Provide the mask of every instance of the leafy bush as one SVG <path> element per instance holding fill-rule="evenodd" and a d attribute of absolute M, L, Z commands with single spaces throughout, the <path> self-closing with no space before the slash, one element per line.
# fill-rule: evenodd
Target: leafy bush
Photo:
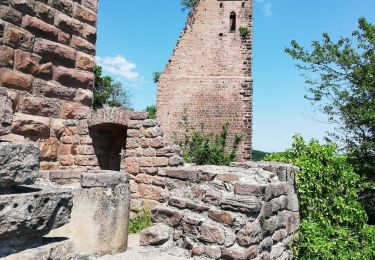
<path fill-rule="evenodd" d="M 156 112 L 157 110 L 155 105 L 150 105 L 152 106 L 147 106 L 145 111 L 148 113 L 148 119 L 156 119 Z"/>
<path fill-rule="evenodd" d="M 195 6 L 199 1 L 200 0 L 181 0 L 182 10 L 188 10 L 194 8 Z"/>
<path fill-rule="evenodd" d="M 228 165 L 236 159 L 238 147 L 243 137 L 235 136 L 235 139 L 233 145 L 229 150 L 226 146 L 228 135 L 228 130 L 229 124 L 224 124 L 221 132 L 219 136 L 213 137 L 213 134 L 208 135 L 204 135 L 196 131 L 190 136 L 186 136 L 184 142 L 179 143 L 184 153 L 184 158 L 186 162 L 194 163 L 198 165 Z"/>
<path fill-rule="evenodd" d="M 246 27 L 240 27 L 239 30 L 241 38 L 246 39 L 250 32 L 248 28 Z"/>
<path fill-rule="evenodd" d="M 375 256 L 373 241 L 374 227 L 365 225 L 367 218 L 366 212 L 358 201 L 358 195 L 361 190 L 360 185 L 360 176 L 353 171 L 353 167 L 348 163 L 346 155 L 340 155 L 337 151 L 337 147 L 334 143 L 322 144 L 314 139 L 307 143 L 298 135 L 293 137 L 294 141 L 292 148 L 284 152 L 267 155 L 266 160 L 279 161 L 290 163 L 301 167 L 296 179 L 300 201 L 302 221 L 295 247 L 295 254 L 298 259 L 370 259 Z"/>
<path fill-rule="evenodd" d="M 159 81 L 159 79 L 162 73 L 160 72 L 154 72 L 153 75 L 153 79 L 154 83 L 158 83 Z"/>
<path fill-rule="evenodd" d="M 151 212 L 148 210 L 144 209 L 140 211 L 134 217 L 129 219 L 129 225 L 128 230 L 130 234 L 134 234 L 138 233 L 144 229 L 152 225 L 153 224 L 151 216 Z"/>

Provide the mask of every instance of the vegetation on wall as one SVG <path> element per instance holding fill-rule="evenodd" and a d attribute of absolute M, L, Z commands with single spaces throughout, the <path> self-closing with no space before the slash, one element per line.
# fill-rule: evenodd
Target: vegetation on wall
<path fill-rule="evenodd" d="M 242 39 L 246 39 L 250 32 L 250 30 L 246 27 L 240 27 L 239 29 L 240 35 Z"/>
<path fill-rule="evenodd" d="M 338 142 L 348 154 L 348 159 L 354 167 L 356 172 L 362 176 L 362 184 L 366 189 L 361 192 L 360 198 L 368 213 L 370 219 L 369 223 L 375 224 L 375 95 L 375 25 L 369 23 L 363 18 L 359 18 L 359 29 L 353 32 L 352 36 L 341 38 L 337 41 L 333 41 L 328 34 L 323 34 L 323 40 L 312 42 L 312 50 L 307 50 L 299 45 L 296 41 L 291 41 L 291 47 L 286 49 L 286 52 L 299 62 L 297 67 L 305 72 L 306 82 L 309 86 L 307 98 L 319 109 L 328 116 L 328 120 L 337 126 L 336 131 L 329 136 Z"/>
<path fill-rule="evenodd" d="M 134 234 L 138 233 L 144 229 L 152 225 L 153 223 L 151 213 L 150 211 L 146 209 L 142 209 L 142 210 L 138 212 L 135 216 L 129 219 L 129 224 L 128 231 L 130 234 Z"/>
<path fill-rule="evenodd" d="M 160 72 L 154 72 L 153 75 L 153 80 L 155 84 L 159 82 L 159 79 L 162 73 Z"/>
<path fill-rule="evenodd" d="M 367 225 L 367 214 L 358 199 L 361 188 L 359 175 L 355 173 L 353 168 L 348 162 L 346 155 L 340 155 L 337 149 L 337 145 L 333 143 L 320 144 L 316 139 L 306 143 L 302 136 L 296 135 L 292 148 L 280 153 L 269 154 L 266 158 L 268 160 L 285 162 L 300 166 L 300 172 L 295 176 L 300 200 L 301 224 L 295 244 L 295 259 L 375 259 L 375 230 L 374 226 Z"/>
<path fill-rule="evenodd" d="M 102 108 L 105 104 L 111 107 L 121 107 L 128 110 L 132 110 L 132 107 L 129 96 L 129 92 L 124 89 L 124 85 L 119 81 L 115 81 L 109 76 L 102 76 L 102 67 L 96 65 L 95 70 L 95 82 L 93 92 L 93 108 L 96 109 Z"/>
<path fill-rule="evenodd" d="M 195 6 L 199 1 L 200 0 L 181 0 L 182 9 L 184 10 L 188 10 L 194 8 Z"/>

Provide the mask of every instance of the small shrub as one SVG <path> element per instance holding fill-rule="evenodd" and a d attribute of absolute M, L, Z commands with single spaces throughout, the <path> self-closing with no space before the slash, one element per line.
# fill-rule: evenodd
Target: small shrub
<path fill-rule="evenodd" d="M 148 210 L 144 209 L 140 211 L 134 217 L 129 219 L 129 225 L 128 230 L 130 234 L 134 234 L 138 233 L 144 229 L 152 225 L 153 224 L 151 214 L 152 213 Z"/>
<path fill-rule="evenodd" d="M 321 144 L 316 139 L 306 143 L 302 137 L 298 135 L 293 138 L 294 142 L 292 148 L 284 152 L 267 155 L 266 160 L 287 162 L 299 166 L 301 171 L 295 176 L 300 200 L 300 209 L 302 220 L 294 246 L 296 259 L 375 259 L 374 236 L 374 226 L 365 225 L 367 218 L 366 213 L 358 200 L 358 195 L 361 190 L 360 185 L 360 176 L 354 172 L 353 167 L 348 163 L 346 155 L 339 154 L 334 143 Z"/>
<path fill-rule="evenodd" d="M 240 27 L 239 30 L 241 38 L 246 39 L 250 32 L 250 30 L 246 27 Z"/>
<path fill-rule="evenodd" d="M 148 114 L 148 119 L 156 119 L 156 112 L 157 110 L 155 105 L 150 105 L 152 106 L 147 106 L 146 110 L 145 110 Z"/>
<path fill-rule="evenodd" d="M 153 75 L 153 79 L 154 83 L 158 83 L 159 81 L 159 79 L 162 73 L 160 72 L 154 72 Z"/>
<path fill-rule="evenodd" d="M 213 134 L 208 135 L 204 135 L 196 131 L 190 136 L 188 135 L 185 136 L 185 141 L 179 143 L 182 148 L 184 154 L 184 158 L 186 162 L 194 163 L 198 165 L 228 165 L 232 162 L 236 160 L 237 153 L 238 147 L 242 139 L 240 136 L 236 136 L 232 147 L 227 149 L 226 145 L 228 136 L 228 130 L 229 124 L 224 124 L 221 132 L 219 136 L 213 137 Z"/>

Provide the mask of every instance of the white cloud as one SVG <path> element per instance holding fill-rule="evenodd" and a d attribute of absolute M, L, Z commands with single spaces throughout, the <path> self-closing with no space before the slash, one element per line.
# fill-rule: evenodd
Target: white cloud
<path fill-rule="evenodd" d="M 262 4 L 262 11 L 264 16 L 267 17 L 271 16 L 272 14 L 272 4 L 266 0 L 258 0 L 256 1 Z"/>
<path fill-rule="evenodd" d="M 139 74 L 139 73 L 135 71 L 137 65 L 129 61 L 124 57 L 121 55 L 116 55 L 118 56 L 110 57 L 101 57 L 97 56 L 96 59 L 97 64 L 103 68 L 103 71 L 107 72 L 119 77 L 123 78 L 127 80 L 138 80 L 140 75 Z"/>

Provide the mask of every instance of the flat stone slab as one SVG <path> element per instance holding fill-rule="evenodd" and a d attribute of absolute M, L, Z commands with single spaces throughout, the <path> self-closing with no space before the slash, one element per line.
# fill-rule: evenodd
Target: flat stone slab
<path fill-rule="evenodd" d="M 28 186 L 23 186 L 12 189 L 18 194 L 15 194 L 0 195 L 0 241 L 17 238 L 22 238 L 22 239 L 38 237 L 48 234 L 50 230 L 60 227 L 70 222 L 71 209 L 73 205 L 72 192 L 68 190 L 53 190 L 49 188 L 38 189 L 38 187 Z"/>
<path fill-rule="evenodd" d="M 83 188 L 102 187 L 111 187 L 129 183 L 130 178 L 128 174 L 122 172 L 108 171 L 104 171 L 102 172 L 96 172 L 82 173 L 81 178 L 81 185 Z"/>
<path fill-rule="evenodd" d="M 38 177 L 39 167 L 39 149 L 36 144 L 28 143 L 0 143 L 0 188 L 6 188 L 19 185 L 31 185 L 35 182 Z"/>

